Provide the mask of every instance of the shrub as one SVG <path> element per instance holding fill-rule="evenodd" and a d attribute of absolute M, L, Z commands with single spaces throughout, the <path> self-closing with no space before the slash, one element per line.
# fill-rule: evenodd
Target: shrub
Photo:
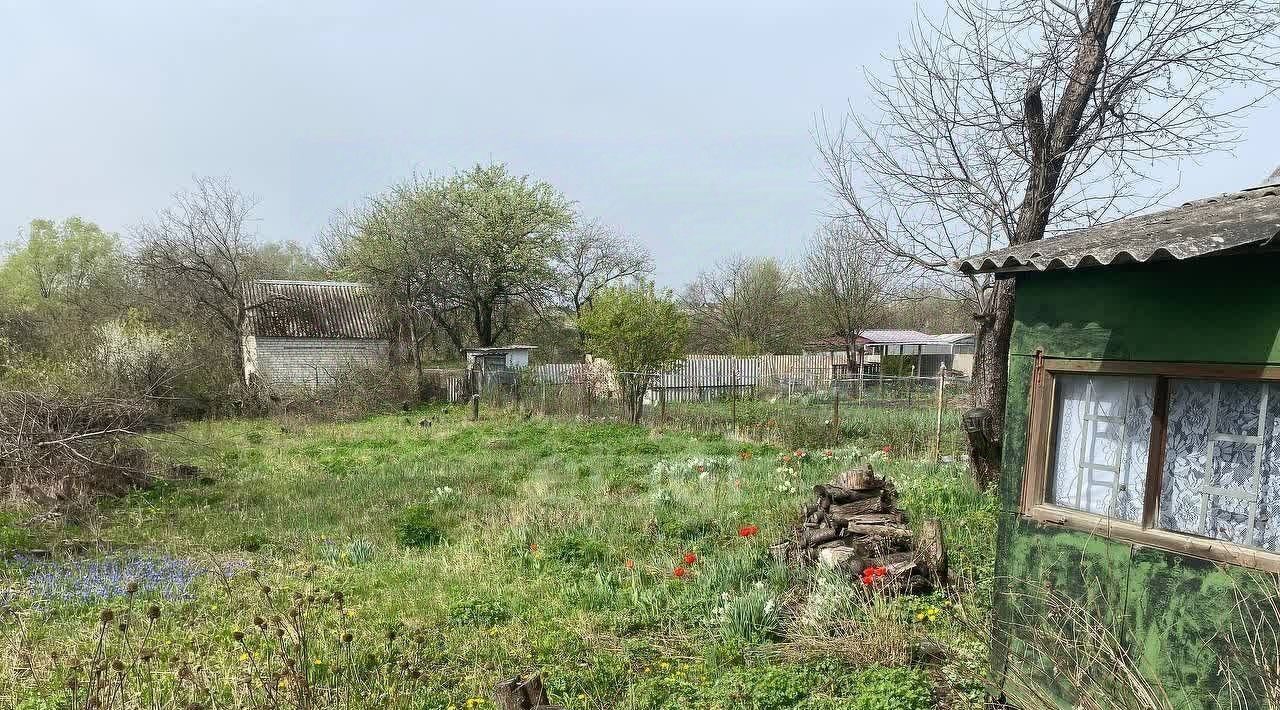
<path fill-rule="evenodd" d="M 394 521 L 394 529 L 397 542 L 403 547 L 422 548 L 433 546 L 445 540 L 448 526 L 446 516 L 431 503 L 419 503 L 403 510 Z"/>

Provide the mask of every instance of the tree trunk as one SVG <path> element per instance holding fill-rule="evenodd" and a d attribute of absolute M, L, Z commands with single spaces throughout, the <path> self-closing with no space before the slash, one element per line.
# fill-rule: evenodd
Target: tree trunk
<path fill-rule="evenodd" d="M 978 485 L 985 488 L 993 484 L 1000 476 L 1003 431 L 1007 389 L 1008 359 L 1013 318 L 1014 277 L 997 279 L 987 313 L 978 318 L 978 333 L 973 380 L 974 406 L 987 411 L 989 424 L 980 431 L 965 431 L 971 470 Z"/>
<path fill-rule="evenodd" d="M 240 392 L 246 389 L 247 383 L 245 372 L 245 363 L 243 347 L 243 335 L 246 329 L 247 309 L 241 304 L 237 309 L 236 326 L 231 336 L 232 363 L 235 373 L 236 391 Z"/>
<path fill-rule="evenodd" d="M 418 400 L 421 401 L 424 393 L 424 376 L 417 334 L 417 330 L 414 316 L 411 310 L 406 313 L 408 321 L 409 341 L 410 353 L 415 370 L 416 394 Z"/>

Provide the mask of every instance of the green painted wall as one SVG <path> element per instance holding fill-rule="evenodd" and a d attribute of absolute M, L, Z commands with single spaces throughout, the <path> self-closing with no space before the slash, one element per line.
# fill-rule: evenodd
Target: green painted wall
<path fill-rule="evenodd" d="M 1108 628 L 1120 647 L 1133 650 L 1132 666 L 1148 684 L 1166 695 L 1170 707 L 1194 709 L 1225 707 L 1266 707 L 1265 688 L 1280 689 L 1277 640 L 1280 631 L 1280 594 L 1275 577 L 1022 520 L 1017 510 L 1025 463 L 1028 391 L 1035 350 L 1042 347 L 1048 356 L 1097 359 L 1256 364 L 1280 364 L 1280 254 L 1204 258 L 1132 267 L 1018 275 L 1000 494 L 1002 500 L 992 656 L 993 680 L 1011 692 L 1021 684 L 1040 689 L 1062 708 L 1075 707 L 1081 687 L 1119 700 L 1128 691 L 1114 686 L 1114 667 L 1097 667 L 1101 660 L 1071 651 L 1064 638 L 1090 645 L 1092 633 Z M 1097 619 L 1102 623 L 1080 624 L 1079 618 Z M 1092 682 L 1073 679 L 1075 671 Z M 1270 674 L 1260 668 L 1271 662 Z"/>

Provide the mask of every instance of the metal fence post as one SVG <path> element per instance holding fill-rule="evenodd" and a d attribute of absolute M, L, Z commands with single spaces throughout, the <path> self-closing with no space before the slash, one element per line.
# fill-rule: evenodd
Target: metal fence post
<path fill-rule="evenodd" d="M 662 387 L 658 389 L 659 403 L 659 417 L 660 429 L 666 426 L 665 425 L 667 420 L 667 407 L 666 388 Z"/>
<path fill-rule="evenodd" d="M 945 365 L 940 365 L 938 373 L 936 418 L 935 423 L 935 433 L 934 464 L 940 463 L 941 453 L 942 423 L 943 417 L 944 396 L 946 373 L 946 369 Z"/>

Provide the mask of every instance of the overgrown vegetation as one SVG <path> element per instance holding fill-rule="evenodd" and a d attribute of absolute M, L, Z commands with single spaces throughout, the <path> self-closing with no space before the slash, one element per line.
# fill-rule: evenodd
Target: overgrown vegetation
<path fill-rule="evenodd" d="M 123 564 L 80 567 L 71 559 L 6 564 L 2 613 L 13 630 L 0 648 L 0 705 L 19 708 L 84 707 L 94 687 L 104 707 L 177 707 L 193 701 L 209 706 L 483 708 L 497 679 L 540 670 L 554 701 L 570 708 L 886 708 L 967 707 L 980 697 L 974 670 L 982 653 L 958 620 L 982 613 L 989 591 L 996 511 L 994 499 L 973 489 L 960 466 L 939 467 L 897 458 L 870 439 L 794 467 L 778 466 L 779 448 L 709 436 L 655 433 L 638 427 L 493 417 L 474 424 L 441 407 L 347 424 L 278 424 L 266 419 L 194 424 L 151 444 L 156 453 L 201 466 L 211 483 L 169 483 L 130 495 L 79 526 L 23 526 L 22 546 L 78 538 L 95 546 L 89 558 L 174 560 L 147 567 L 200 572 L 179 594 L 153 586 L 88 585 L 99 592 L 72 598 L 41 593 L 31 580 L 63 575 L 120 573 Z M 945 515 L 954 564 L 964 580 L 956 589 L 927 598 L 885 598 L 834 574 L 780 567 L 765 549 L 794 523 L 794 511 L 808 486 L 870 450 L 903 491 L 902 502 L 914 519 Z M 951 649 L 927 661 L 921 647 Z"/>

